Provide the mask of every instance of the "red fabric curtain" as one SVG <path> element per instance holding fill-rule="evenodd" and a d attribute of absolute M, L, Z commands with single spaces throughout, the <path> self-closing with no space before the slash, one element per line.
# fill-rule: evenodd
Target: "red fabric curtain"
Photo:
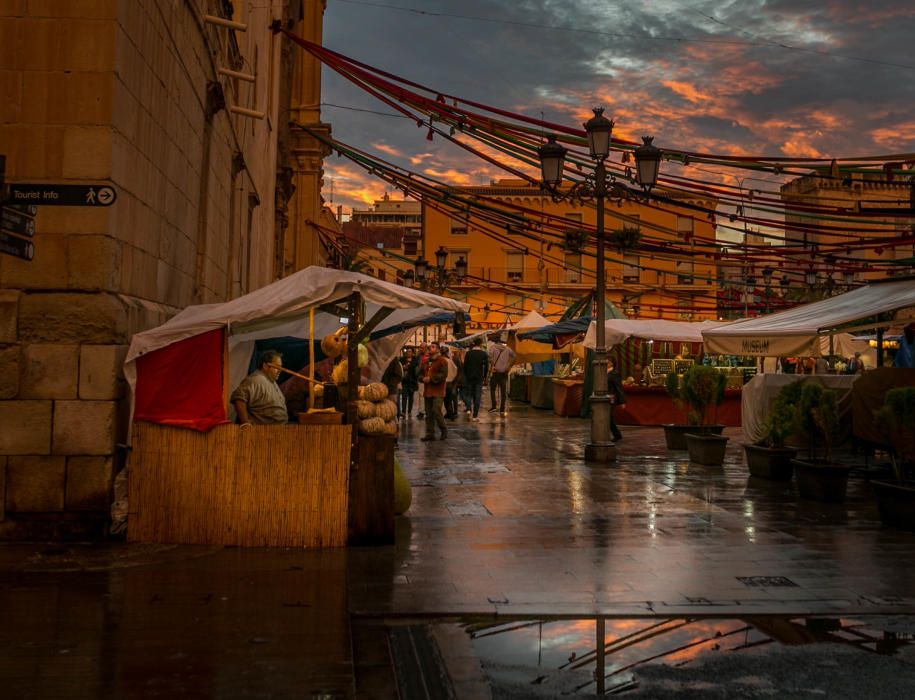
<path fill-rule="evenodd" d="M 226 356 L 224 331 L 219 329 L 183 340 L 138 358 L 134 419 L 192 429 L 204 432 L 219 424 L 228 422 L 223 392 Z"/>

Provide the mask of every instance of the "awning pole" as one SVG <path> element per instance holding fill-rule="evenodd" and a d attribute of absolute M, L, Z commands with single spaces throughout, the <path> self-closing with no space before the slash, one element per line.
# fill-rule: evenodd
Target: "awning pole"
<path fill-rule="evenodd" d="M 308 405 L 309 409 L 313 409 L 315 402 L 315 350 L 314 346 L 315 342 L 314 333 L 314 306 L 309 309 L 309 380 L 309 398 Z"/>
<path fill-rule="evenodd" d="M 883 338 L 884 330 L 882 327 L 877 329 L 877 367 L 883 367 L 884 353 L 883 342 Z"/>

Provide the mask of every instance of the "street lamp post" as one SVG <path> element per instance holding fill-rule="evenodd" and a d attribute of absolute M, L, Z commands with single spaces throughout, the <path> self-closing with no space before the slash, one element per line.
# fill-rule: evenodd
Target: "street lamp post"
<path fill-rule="evenodd" d="M 765 313 L 770 314 L 770 305 L 771 283 L 774 272 L 772 268 L 767 267 L 762 270 L 765 288 Z"/>
<path fill-rule="evenodd" d="M 585 456 L 586 461 L 605 463 L 615 460 L 615 448 L 610 436 L 611 399 L 608 394 L 605 319 L 606 294 L 604 222 L 605 200 L 609 193 L 622 199 L 635 199 L 635 192 L 608 176 L 605 165 L 609 153 L 614 122 L 604 117 L 602 108 L 595 108 L 593 117 L 585 124 L 591 158 L 595 161 L 594 173 L 565 191 L 559 189 L 562 179 L 566 149 L 558 143 L 553 135 L 537 150 L 541 163 L 543 183 L 555 200 L 584 201 L 593 199 L 596 203 L 596 322 L 596 344 L 592 366 L 593 376 L 593 392 L 591 398 L 591 442 L 586 445 Z M 652 137 L 643 137 L 643 145 L 634 150 L 638 183 L 647 191 L 656 183 L 662 151 L 651 144 Z"/>
<path fill-rule="evenodd" d="M 442 245 L 435 253 L 436 265 L 430 277 L 430 270 L 428 261 L 421 257 L 417 258 L 414 262 L 414 270 L 405 273 L 405 279 L 415 280 L 418 286 L 423 289 L 433 286 L 441 296 L 445 288 L 450 283 L 461 283 L 467 275 L 468 265 L 463 255 L 456 261 L 453 270 L 446 269 L 447 259 L 449 253 Z"/>

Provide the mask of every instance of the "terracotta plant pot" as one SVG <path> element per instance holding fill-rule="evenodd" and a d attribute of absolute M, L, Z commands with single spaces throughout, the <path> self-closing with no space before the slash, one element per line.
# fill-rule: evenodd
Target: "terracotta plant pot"
<path fill-rule="evenodd" d="M 773 448 L 750 444 L 744 444 L 745 456 L 749 472 L 753 476 L 772 480 L 785 481 L 790 481 L 793 474 L 793 468 L 791 461 L 797 456 L 797 449 L 789 447 Z"/>
<path fill-rule="evenodd" d="M 909 531 L 915 531 L 915 483 L 911 482 L 898 483 L 892 482 L 873 481 L 872 483 L 878 503 L 881 520 L 885 525 Z"/>
<path fill-rule="evenodd" d="M 851 467 L 828 462 L 815 462 L 792 459 L 791 463 L 795 469 L 796 480 L 799 494 L 802 498 L 825 502 L 841 502 L 845 500 L 848 478 Z"/>
<path fill-rule="evenodd" d="M 663 424 L 666 445 L 667 449 L 676 450 L 686 450 L 688 448 L 685 436 L 687 433 L 700 434 L 708 434 L 721 435 L 725 426 L 723 425 L 714 425 L 700 426 L 685 424 Z"/>
<path fill-rule="evenodd" d="M 722 466 L 727 445 L 729 438 L 719 435 L 686 433 L 690 461 L 707 466 Z"/>

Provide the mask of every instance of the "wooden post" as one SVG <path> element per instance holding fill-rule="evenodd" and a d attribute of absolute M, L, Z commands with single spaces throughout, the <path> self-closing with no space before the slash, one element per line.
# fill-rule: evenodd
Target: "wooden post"
<path fill-rule="evenodd" d="M 356 404 L 361 372 L 358 363 L 358 333 L 361 323 L 361 295 L 357 292 L 350 297 L 349 303 L 347 356 L 348 366 L 346 416 L 347 422 L 351 425 L 356 426 L 358 422 Z"/>
<path fill-rule="evenodd" d="M 355 453 L 359 469 L 350 472 L 348 503 L 348 545 L 384 545 L 393 544 L 395 539 L 395 521 L 393 509 L 394 497 L 394 438 L 387 436 L 368 435 L 360 437 Z"/>

